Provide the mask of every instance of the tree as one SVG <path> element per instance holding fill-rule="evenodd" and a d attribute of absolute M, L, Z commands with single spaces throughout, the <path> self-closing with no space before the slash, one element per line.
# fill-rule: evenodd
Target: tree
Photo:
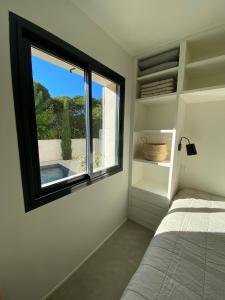
<path fill-rule="evenodd" d="M 52 107 L 51 103 L 51 99 L 50 95 L 48 91 L 44 86 L 37 82 L 34 82 L 34 93 L 35 107 L 36 117 L 37 129 L 38 139 L 50 139 L 55 137 L 56 131 L 54 125 L 55 118 L 53 105 Z"/>
<path fill-rule="evenodd" d="M 86 111 L 85 104 L 83 96 L 77 96 L 72 98 L 69 104 L 70 105 L 69 110 L 70 110 L 71 134 L 72 138 L 84 138 L 85 136 L 86 127 L 85 122 L 85 115 Z"/>
<path fill-rule="evenodd" d="M 49 93 L 48 89 L 38 82 L 34 82 L 34 92 L 35 104 L 36 116 L 38 139 L 62 139 L 63 134 L 64 130 L 64 120 L 65 114 L 64 105 L 66 100 L 68 106 L 67 111 L 69 116 L 69 120 L 70 138 L 75 139 L 81 138 L 79 139 L 85 138 L 86 134 L 86 106 L 85 101 L 83 96 L 76 96 L 72 98 L 65 96 L 59 96 L 52 98 Z M 93 98 L 92 101 L 92 133 L 94 138 L 99 138 L 99 131 L 102 127 L 102 100 Z"/>
<path fill-rule="evenodd" d="M 70 121 L 69 118 L 69 103 L 67 97 L 66 96 L 63 103 L 63 107 L 62 126 L 62 132 L 61 143 L 62 157 L 64 160 L 68 160 L 72 158 L 71 139 Z"/>
<path fill-rule="evenodd" d="M 93 137 L 95 138 L 99 138 L 99 131 L 102 127 L 102 101 L 103 100 L 99 99 L 100 100 L 94 99 L 92 103 L 92 123 Z"/>

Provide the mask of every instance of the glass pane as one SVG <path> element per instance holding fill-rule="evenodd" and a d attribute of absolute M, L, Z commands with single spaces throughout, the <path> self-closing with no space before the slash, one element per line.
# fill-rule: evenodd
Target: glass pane
<path fill-rule="evenodd" d="M 56 183 L 61 181 L 79 176 L 87 172 L 86 145 L 85 107 L 84 88 L 84 71 L 77 67 L 33 47 L 32 48 L 32 64 L 33 82 L 37 130 L 39 152 L 41 183 L 42 187 Z"/>
<path fill-rule="evenodd" d="M 92 118 L 93 150 L 93 171 L 95 172 L 100 171 L 113 166 L 118 165 L 118 115 L 117 84 L 95 73 L 92 73 Z"/>

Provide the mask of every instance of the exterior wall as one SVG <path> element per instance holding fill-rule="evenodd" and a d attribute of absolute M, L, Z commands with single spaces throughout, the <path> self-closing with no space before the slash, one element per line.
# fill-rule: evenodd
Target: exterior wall
<path fill-rule="evenodd" d="M 104 152 L 103 150 L 104 156 L 103 164 L 105 167 L 109 167 L 114 165 L 118 163 L 115 160 L 116 149 L 115 145 L 116 139 L 116 118 L 117 104 L 116 85 L 114 84 L 110 84 L 112 85 L 105 86 L 103 96 L 103 143 Z"/>
<path fill-rule="evenodd" d="M 45 295 L 58 284 L 84 260 L 127 216 L 128 176 L 129 142 L 130 132 L 132 59 L 99 27 L 69 1 L 65 0 L 19 0 L 0 0 L 0 43 L 1 47 L 0 56 L 1 75 L 0 86 L 0 136 L 1 140 L 0 159 L 1 178 L 0 183 L 0 235 L 1 239 L 0 260 L 0 290 L 4 300 L 13 300 L 17 299 L 30 300 L 37 300 Z M 24 212 L 24 207 L 14 109 L 10 64 L 8 13 L 9 10 L 27 19 L 44 28 L 93 57 L 122 75 L 126 78 L 125 121 L 124 144 L 124 167 L 123 171 L 70 194 L 53 202 L 27 213 Z"/>
<path fill-rule="evenodd" d="M 61 150 L 61 140 L 59 139 L 56 139 L 52 140 L 38 140 L 39 152 L 39 156 L 40 162 L 46 162 L 50 161 L 61 160 L 62 159 Z M 86 140 L 84 139 L 72 139 L 71 142 L 72 154 L 72 158 L 78 157 L 86 154 Z M 97 153 L 99 153 L 99 139 L 93 139 L 94 148 Z"/>

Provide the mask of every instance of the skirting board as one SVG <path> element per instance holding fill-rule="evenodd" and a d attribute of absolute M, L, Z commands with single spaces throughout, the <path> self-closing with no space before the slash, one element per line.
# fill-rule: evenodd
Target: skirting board
<path fill-rule="evenodd" d="M 127 217 L 108 235 L 94 250 L 93 249 L 87 257 L 82 260 L 80 264 L 73 270 L 49 292 L 45 296 L 40 299 L 42 300 L 47 300 L 48 297 L 52 294 L 65 282 L 83 265 L 102 245 L 120 228 L 128 219 Z"/>
<path fill-rule="evenodd" d="M 141 225 L 148 229 L 149 229 L 153 232 L 155 232 L 157 228 L 153 225 L 142 220 L 140 220 L 140 219 L 130 215 L 128 217 L 129 220 L 136 222 L 136 223 Z"/>

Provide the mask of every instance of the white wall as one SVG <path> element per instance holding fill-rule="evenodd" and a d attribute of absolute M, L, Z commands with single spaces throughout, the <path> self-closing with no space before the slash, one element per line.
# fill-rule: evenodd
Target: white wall
<path fill-rule="evenodd" d="M 185 147 L 183 145 L 180 175 L 180 186 L 190 187 L 225 196 L 225 162 L 224 158 L 225 154 L 225 101 L 219 102 L 212 102 L 196 104 L 191 104 L 186 106 L 186 115 L 184 127 L 184 135 L 191 139 L 196 145 L 198 156 L 187 156 Z"/>
<path fill-rule="evenodd" d="M 130 80 L 132 63 L 130 57 L 95 24 L 90 19 L 67 0 L 19 0 L 1 0 L 0 5 L 0 64 L 1 68 L 0 93 L 0 135 L 1 139 L 0 156 L 0 167 L 1 171 L 0 192 L 0 290 L 6 300 L 13 300 L 17 299 L 30 300 L 39 299 L 48 292 L 70 272 L 117 226 L 126 218 L 127 212 L 128 177 L 128 167 L 131 84 Z M 9 44 L 8 9 L 30 20 L 51 32 L 95 58 L 122 75 L 126 77 L 126 95 L 124 157 L 124 171 L 73 193 L 49 204 L 28 213 L 24 213 L 24 208 L 14 111 L 10 65 Z"/>
<path fill-rule="evenodd" d="M 62 159 L 61 140 L 59 139 L 53 139 L 49 140 L 38 140 L 39 156 L 40 162 L 45 162 L 57 160 L 61 160 Z M 84 139 L 71 139 L 72 158 L 75 158 L 79 156 L 83 156 L 86 155 L 86 140 Z M 95 138 L 93 140 L 93 145 L 96 152 L 97 153 L 99 153 L 100 149 L 100 140 Z"/>

